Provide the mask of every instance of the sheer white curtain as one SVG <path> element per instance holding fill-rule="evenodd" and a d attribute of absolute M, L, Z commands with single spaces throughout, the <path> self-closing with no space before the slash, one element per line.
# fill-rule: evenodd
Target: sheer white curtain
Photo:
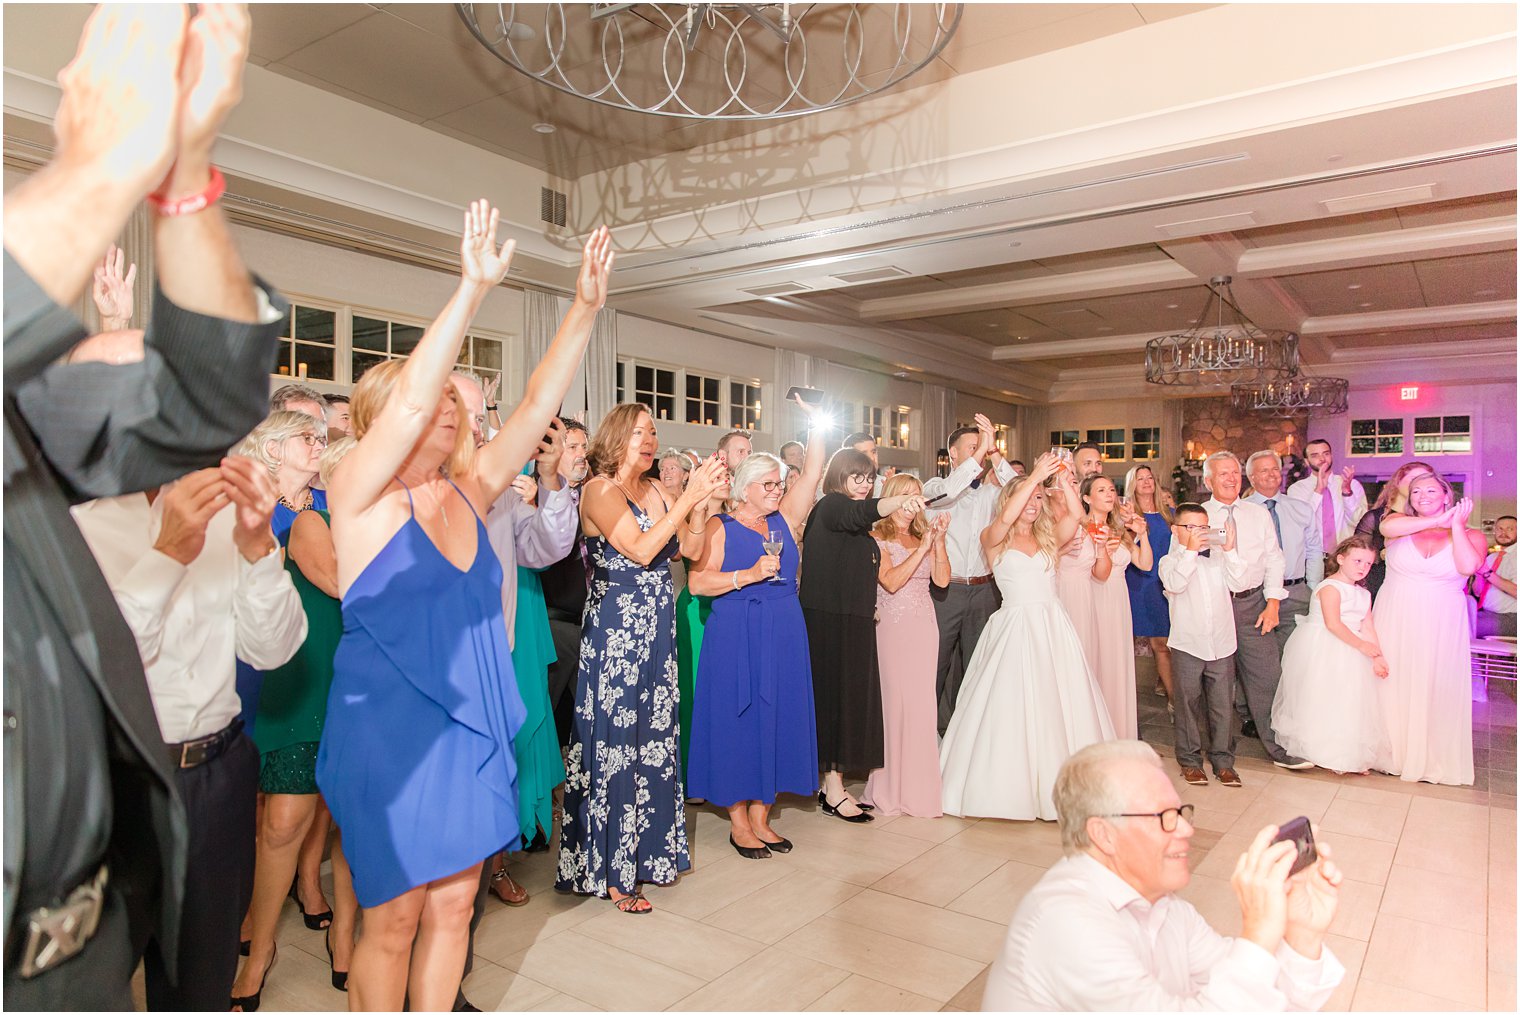
<path fill-rule="evenodd" d="M 946 440 L 956 424 L 956 392 L 944 385 L 924 383 L 922 401 L 921 457 L 922 462 L 920 475 L 926 478 L 937 475 L 937 452 L 945 446 Z"/>
<path fill-rule="evenodd" d="M 1017 457 L 1021 459 L 1030 467 L 1040 455 L 1050 450 L 1051 445 L 1049 437 L 1049 411 L 1047 406 L 1017 406 L 1015 442 L 1018 449 Z"/>
<path fill-rule="evenodd" d="M 616 372 L 618 311 L 604 308 L 599 314 L 593 327 L 587 352 L 577 379 L 584 382 L 583 398 L 588 426 L 594 427 L 616 404 Z"/>
<path fill-rule="evenodd" d="M 806 424 L 802 415 L 793 403 L 782 404 L 787 391 L 794 386 L 817 388 L 827 392 L 827 360 L 796 351 L 777 348 L 775 352 L 775 392 L 772 399 L 779 407 L 776 423 L 771 429 L 778 449 L 787 440 L 806 440 Z"/>
<path fill-rule="evenodd" d="M 593 326 L 586 353 L 566 394 L 561 410 L 566 416 L 584 412 L 587 425 L 593 427 L 616 403 L 617 311 L 603 308 Z M 546 353 L 570 305 L 570 299 L 530 290 L 524 292 L 523 376 L 525 382 Z"/>

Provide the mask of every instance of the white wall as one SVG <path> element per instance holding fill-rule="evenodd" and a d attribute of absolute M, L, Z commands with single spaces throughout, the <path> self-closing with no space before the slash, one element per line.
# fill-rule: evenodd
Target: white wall
<path fill-rule="evenodd" d="M 1350 409 L 1346 414 L 1310 422 L 1309 437 L 1329 439 L 1339 464 L 1353 464 L 1359 476 L 1386 479 L 1399 465 L 1418 458 L 1434 464 L 1443 474 L 1463 477 L 1467 493 L 1477 502 L 1472 521 L 1475 526 L 1503 514 L 1516 513 L 1516 389 L 1513 382 L 1458 384 L 1429 384 L 1420 382 L 1417 369 L 1406 383 L 1418 386 L 1418 396 L 1409 402 L 1400 398 L 1402 385 L 1386 385 L 1352 390 L 1348 398 Z M 1474 453 L 1469 455 L 1414 455 L 1413 450 L 1413 419 L 1417 416 L 1468 415 L 1472 418 Z M 1351 458 L 1348 452 L 1352 419 L 1397 417 L 1405 420 L 1405 455 L 1398 457 Z"/>

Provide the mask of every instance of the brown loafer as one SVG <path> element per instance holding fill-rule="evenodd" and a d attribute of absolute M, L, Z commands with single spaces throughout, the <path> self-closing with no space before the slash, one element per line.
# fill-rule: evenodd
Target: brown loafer
<path fill-rule="evenodd" d="M 1222 785 L 1233 788 L 1238 788 L 1242 786 L 1242 782 L 1236 771 L 1232 768 L 1227 768 L 1216 772 L 1216 778 Z"/>
<path fill-rule="evenodd" d="M 1181 766 L 1181 773 L 1184 780 L 1187 784 L 1197 786 L 1208 785 L 1208 780 L 1206 774 L 1201 768 L 1197 767 Z"/>
<path fill-rule="evenodd" d="M 524 905 L 529 901 L 529 895 L 525 889 L 513 879 L 506 869 L 493 874 L 489 890 L 499 899 L 508 906 L 517 907 Z"/>

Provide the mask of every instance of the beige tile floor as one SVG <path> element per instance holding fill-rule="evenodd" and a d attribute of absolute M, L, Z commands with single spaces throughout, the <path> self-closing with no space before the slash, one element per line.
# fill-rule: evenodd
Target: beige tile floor
<path fill-rule="evenodd" d="M 484 1010 L 975 1010 L 1010 915 L 1023 894 L 1060 853 L 1054 824 L 897 817 L 855 827 L 798 804 L 780 807 L 776 828 L 797 844 L 794 853 L 757 862 L 739 858 L 726 842 L 726 820 L 712 808 L 690 808 L 693 870 L 672 887 L 650 889 L 655 914 L 630 917 L 602 901 L 554 893 L 551 854 L 519 858 L 513 870 L 534 897 L 515 911 L 492 899 L 476 942 L 475 971 L 464 986 L 471 1001 Z M 1239 916 L 1227 875 L 1249 836 L 1266 823 L 1308 813 L 1335 848 L 1348 877 L 1331 941 L 1349 974 L 1328 1005 L 1331 1010 L 1516 1010 L 1516 900 L 1515 707 L 1513 698 L 1495 691 L 1492 702 L 1475 706 L 1481 789 L 1410 785 L 1386 776 L 1342 777 L 1319 771 L 1289 774 L 1247 755 L 1238 762 L 1244 788 L 1178 786 L 1183 800 L 1197 804 L 1194 878 L 1184 895 L 1224 933 L 1238 932 Z M 330 989 L 322 934 L 306 931 L 288 906 L 279 937 L 279 957 L 264 993 L 264 1010 L 341 1010 L 347 997 Z M 1165 710 L 1142 691 L 1146 719 Z"/>

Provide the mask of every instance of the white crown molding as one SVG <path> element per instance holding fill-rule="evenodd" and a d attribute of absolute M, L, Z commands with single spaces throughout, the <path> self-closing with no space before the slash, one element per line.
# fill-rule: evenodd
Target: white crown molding
<path fill-rule="evenodd" d="M 1264 276 L 1357 267 L 1394 261 L 1412 261 L 1516 249 L 1516 216 L 1503 216 L 1469 221 L 1253 248 L 1242 252 L 1235 269 L 1235 277 L 1245 279 Z"/>
<path fill-rule="evenodd" d="M 1516 300 L 1476 303 L 1369 312 L 1356 314 L 1310 317 L 1299 325 L 1300 334 L 1323 335 L 1420 329 L 1468 324 L 1514 322 L 1518 313 Z"/>
<path fill-rule="evenodd" d="M 867 299 L 860 304 L 860 318 L 869 321 L 896 320 L 1038 304 L 1078 298 L 1090 298 L 1171 288 L 1196 282 L 1196 276 L 1182 265 L 1164 259 L 1146 263 L 972 286 L 913 295 Z"/>

